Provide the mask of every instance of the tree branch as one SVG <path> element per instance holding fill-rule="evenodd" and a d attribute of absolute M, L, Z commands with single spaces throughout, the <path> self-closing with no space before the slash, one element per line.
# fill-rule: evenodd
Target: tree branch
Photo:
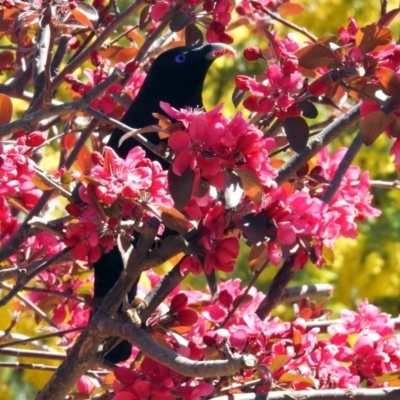
<path fill-rule="evenodd" d="M 267 295 L 259 305 L 256 313 L 258 317 L 263 321 L 271 311 L 279 302 L 283 294 L 285 288 L 292 278 L 294 273 L 293 268 L 294 256 L 289 256 L 284 262 L 280 269 L 272 281 L 269 288 Z"/>
<path fill-rule="evenodd" d="M 323 195 L 321 200 L 326 203 L 329 204 L 332 199 L 339 188 L 344 176 L 346 172 L 350 166 L 353 160 L 361 148 L 363 144 L 362 139 L 359 132 L 354 139 L 352 143 L 347 150 L 344 157 L 341 161 L 335 173 L 335 174 L 325 192 Z"/>
<path fill-rule="evenodd" d="M 102 32 L 92 44 L 84 50 L 70 62 L 68 64 L 54 79 L 52 83 L 52 89 L 56 89 L 64 80 L 64 77 L 68 74 L 72 73 L 83 63 L 90 57 L 91 52 L 100 49 L 103 44 L 118 28 L 122 26 L 127 19 L 132 16 L 137 9 L 143 4 L 143 0 L 137 0 L 132 4 L 122 13 L 117 17 L 112 19 Z"/>
<path fill-rule="evenodd" d="M 28 131 L 43 119 L 55 116 L 69 115 L 74 112 L 79 111 L 83 111 L 90 106 L 90 104 L 112 85 L 122 78 L 122 74 L 119 70 L 115 70 L 106 80 L 99 85 L 95 86 L 86 96 L 78 100 L 62 104 L 58 106 L 54 106 L 46 110 L 40 110 L 25 116 L 19 120 L 0 126 L 0 137 L 2 137 L 20 130 L 24 130 Z"/>
<path fill-rule="evenodd" d="M 250 393 L 236 394 L 214 397 L 213 400 L 349 400 L 388 400 L 386 399 L 397 400 L 400 398 L 400 388 L 384 388 L 382 389 L 336 389 L 314 390 L 305 390 L 295 391 L 289 390 L 280 392 L 256 393 Z"/>
<path fill-rule="evenodd" d="M 313 284 L 309 285 L 305 285 L 287 288 L 285 288 L 279 302 L 282 303 L 295 302 L 304 298 L 312 296 L 319 296 L 330 297 L 332 294 L 334 289 L 332 285 L 328 284 Z"/>
<path fill-rule="evenodd" d="M 21 289 L 24 286 L 35 276 L 40 272 L 53 265 L 58 264 L 64 262 L 69 258 L 69 254 L 72 249 L 66 248 L 58 254 L 48 259 L 43 260 L 40 264 L 21 277 L 11 290 L 10 290 L 8 294 L 3 297 L 0 301 L 0 307 L 1 307 L 8 303 Z"/>
<path fill-rule="evenodd" d="M 348 112 L 339 117 L 328 126 L 322 130 L 319 134 L 309 141 L 305 149 L 301 153 L 294 156 L 284 165 L 279 169 L 276 181 L 279 186 L 288 181 L 304 163 L 308 161 L 320 151 L 325 146 L 336 138 L 347 129 L 356 123 L 360 118 L 360 114 L 361 102 L 351 108 Z"/>
<path fill-rule="evenodd" d="M 61 360 L 65 359 L 66 355 L 61 353 L 52 353 L 44 351 L 29 350 L 25 349 L 11 348 L 3 348 L 5 349 L 0 349 L 0 354 L 15 357 L 38 358 L 42 358 L 52 360 Z"/>
<path fill-rule="evenodd" d="M 143 354 L 160 363 L 185 376 L 195 377 L 212 378 L 233 375 L 243 369 L 254 368 L 256 364 L 256 360 L 254 356 L 250 355 L 233 355 L 232 359 L 209 361 L 194 361 L 182 356 L 171 350 L 157 344 L 147 333 L 140 329 L 130 322 L 118 321 L 111 318 L 104 318 L 97 323 L 98 332 L 105 337 L 114 336 L 119 336 L 135 345 Z"/>

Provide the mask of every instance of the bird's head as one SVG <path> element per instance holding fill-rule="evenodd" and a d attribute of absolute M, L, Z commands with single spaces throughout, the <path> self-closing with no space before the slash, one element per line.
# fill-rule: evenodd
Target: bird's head
<path fill-rule="evenodd" d="M 173 104 L 174 107 L 184 107 L 189 106 L 194 107 L 201 106 L 201 93 L 206 73 L 214 60 L 224 55 L 235 55 L 234 49 L 226 44 L 215 43 L 209 44 L 177 47 L 168 50 L 157 57 L 152 64 L 147 76 L 145 84 L 151 86 L 158 94 L 161 100 Z"/>
<path fill-rule="evenodd" d="M 220 43 L 214 43 L 212 44 L 197 45 L 176 47 L 168 50 L 159 55 L 153 63 L 149 72 L 149 75 L 154 71 L 164 70 L 182 78 L 182 75 L 191 70 L 206 72 L 214 60 L 224 55 L 228 55 L 235 56 L 235 50 L 228 45 Z"/>

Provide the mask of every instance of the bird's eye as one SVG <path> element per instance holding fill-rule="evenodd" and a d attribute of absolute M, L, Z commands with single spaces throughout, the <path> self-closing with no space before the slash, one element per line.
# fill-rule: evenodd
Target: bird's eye
<path fill-rule="evenodd" d="M 186 56 L 182 54 L 180 54 L 175 57 L 175 61 L 178 63 L 182 63 L 186 61 Z"/>

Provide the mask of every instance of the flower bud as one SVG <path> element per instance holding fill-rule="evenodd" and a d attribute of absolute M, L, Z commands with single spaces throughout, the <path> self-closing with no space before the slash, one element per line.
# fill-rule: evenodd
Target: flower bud
<path fill-rule="evenodd" d="M 125 72 L 128 73 L 134 73 L 137 69 L 139 65 L 140 64 L 136 61 L 130 61 L 132 62 L 128 62 L 125 66 Z"/>
<path fill-rule="evenodd" d="M 258 47 L 252 46 L 248 46 L 250 47 L 245 48 L 243 54 L 244 58 L 249 61 L 256 61 L 262 58 L 263 58 L 263 54 L 262 50 Z"/>
<path fill-rule="evenodd" d="M 45 142 L 46 138 L 44 132 L 40 131 L 35 131 L 28 134 L 26 140 L 26 145 L 30 147 L 35 147 L 39 146 Z"/>
<path fill-rule="evenodd" d="M 70 203 L 71 204 L 66 205 L 65 209 L 71 216 L 75 217 L 79 217 L 81 215 L 81 211 L 79 207 L 75 205 Z"/>
<path fill-rule="evenodd" d="M 91 63 L 96 67 L 100 66 L 103 60 L 100 54 L 96 51 L 92 51 L 91 54 Z"/>
<path fill-rule="evenodd" d="M 77 78 L 73 75 L 71 74 L 67 74 L 66 76 L 65 74 L 64 81 L 70 84 L 72 84 L 76 82 L 77 82 Z"/>
<path fill-rule="evenodd" d="M 73 50 L 77 49 L 80 45 L 81 44 L 79 40 L 77 38 L 73 37 L 68 41 L 68 45 L 69 49 Z"/>

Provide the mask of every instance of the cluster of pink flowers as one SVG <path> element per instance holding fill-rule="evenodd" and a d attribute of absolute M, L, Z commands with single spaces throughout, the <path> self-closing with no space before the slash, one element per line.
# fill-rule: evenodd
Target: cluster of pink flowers
<path fill-rule="evenodd" d="M 96 180 L 97 179 L 100 184 L 94 186 L 94 192 L 97 198 L 105 204 L 109 205 L 115 202 L 117 198 L 124 199 L 135 199 L 139 200 L 143 198 L 150 202 L 157 203 L 166 206 L 172 206 L 172 202 L 167 190 L 166 177 L 166 173 L 157 161 L 152 161 L 145 157 L 145 152 L 141 147 L 136 147 L 131 150 L 125 159 L 121 159 L 111 148 L 105 147 L 103 156 L 97 153 L 91 158 L 96 162 L 89 175 Z M 81 197 L 85 197 L 85 191 L 81 192 Z"/>
<path fill-rule="evenodd" d="M 67 246 L 72 247 L 72 254 L 74 258 L 94 262 L 98 260 L 103 252 L 109 252 L 115 245 L 114 235 L 119 223 L 122 218 L 129 218 L 133 220 L 139 217 L 145 218 L 149 214 L 139 205 L 142 200 L 147 202 L 172 207 L 172 201 L 167 191 L 166 176 L 159 163 L 151 161 L 145 157 L 145 151 L 139 147 L 133 148 L 125 159 L 121 159 L 111 148 L 106 147 L 103 155 L 93 152 L 92 159 L 94 165 L 90 172 L 90 184 L 79 187 L 79 193 L 83 205 L 71 204 L 67 205 L 67 211 L 76 218 L 67 227 L 64 242 Z M 112 215 L 111 205 L 118 208 L 117 216 Z"/>
<path fill-rule="evenodd" d="M 394 325 L 388 314 L 380 313 L 376 307 L 364 301 L 359 305 L 358 312 L 342 311 L 340 320 L 328 329 L 329 336 L 318 338 L 319 328 L 307 329 L 305 319 L 298 318 L 291 322 L 281 322 L 276 318 L 270 317 L 263 321 L 257 316 L 256 311 L 264 296 L 254 288 L 247 293 L 246 297 L 226 322 L 225 319 L 237 300 L 243 297 L 244 289 L 240 289 L 240 279 L 219 283 L 217 299 L 213 300 L 209 294 L 192 290 L 169 296 L 167 302 L 171 308 L 177 305 L 198 311 L 198 319 L 192 323 L 189 331 L 181 334 L 188 344 L 184 346 L 171 335 L 163 337 L 164 343 L 180 354 L 192 360 L 204 360 L 206 349 L 213 348 L 218 349 L 222 342 L 226 340 L 233 353 L 252 354 L 257 358 L 259 365 L 256 370 L 248 370 L 238 374 L 234 378 L 237 383 L 244 383 L 258 375 L 262 378 L 254 389 L 259 392 L 269 391 L 274 384 L 284 387 L 299 390 L 303 389 L 356 388 L 365 384 L 369 387 L 383 387 L 388 384 L 383 377 L 385 373 L 397 370 L 400 366 L 400 340 L 394 333 Z M 114 400 L 137 400 L 151 396 L 156 399 L 168 398 L 200 399 L 210 395 L 214 389 L 212 385 L 201 380 L 185 377 L 158 363 L 145 357 L 135 372 L 123 366 L 116 369 L 113 388 L 115 392 Z M 154 278 L 154 274 L 150 273 L 152 284 L 160 280 Z M 167 318 L 165 327 L 171 327 L 171 320 Z M 157 323 L 163 325 L 163 318 L 157 318 Z"/>
<path fill-rule="evenodd" d="M 319 266 L 324 265 L 323 252 L 323 247 L 333 248 L 334 243 L 340 236 L 352 238 L 356 238 L 357 232 L 356 221 L 377 217 L 382 213 L 371 205 L 372 197 L 368 190 L 370 186 L 368 172 L 361 173 L 360 167 L 351 166 L 346 172 L 336 193 L 331 201 L 327 204 L 321 199 L 326 190 L 327 184 L 315 184 L 315 180 L 308 181 L 306 176 L 301 184 L 305 185 L 299 190 L 294 191 L 290 186 L 286 185 L 270 193 L 264 204 L 263 211 L 276 222 L 277 228 L 276 239 L 266 244 L 271 261 L 276 264 L 282 261 L 282 252 L 296 252 L 296 266 L 301 267 L 309 258 Z M 345 154 L 346 149 L 339 149 L 330 158 L 327 149 L 323 149 L 318 155 L 317 165 L 309 175 L 319 176 L 321 182 L 330 182 Z"/>
<path fill-rule="evenodd" d="M 31 150 L 31 146 L 27 144 L 27 136 L 25 135 L 8 144 L 4 143 L 0 143 L 0 233 L 1 245 L 4 246 L 18 227 L 17 219 L 13 215 L 9 203 L 12 200 L 29 210 L 31 210 L 43 192 L 35 186 L 33 179 L 35 172 L 35 164 L 30 160 Z"/>
<path fill-rule="evenodd" d="M 233 38 L 226 32 L 226 26 L 230 21 L 233 8 L 228 0 L 219 0 L 215 1 L 209 0 L 204 1 L 198 0 L 187 0 L 181 4 L 180 12 L 186 14 L 188 18 L 188 24 L 190 20 L 206 26 L 207 30 L 206 35 L 207 42 L 212 43 L 216 42 L 229 44 L 233 42 Z M 178 3 L 173 0 L 156 1 L 151 8 L 150 14 L 152 21 L 156 24 Z M 207 16 L 203 15 L 205 11 Z"/>
<path fill-rule="evenodd" d="M 21 202 L 26 209 L 31 209 L 41 195 L 41 191 L 37 189 L 32 180 L 35 174 L 35 167 L 33 162 L 29 158 L 31 154 L 31 148 L 26 143 L 26 138 L 18 138 L 15 143 L 10 144 L 0 143 L 0 196 L 12 197 Z"/>
<path fill-rule="evenodd" d="M 182 122 L 186 130 L 175 131 L 170 137 L 168 143 L 177 155 L 172 166 L 174 173 L 181 176 L 188 167 L 219 190 L 225 187 L 225 169 L 241 168 L 251 170 L 266 189 L 276 186 L 274 179 L 278 174 L 272 166 L 267 153 L 275 147 L 275 140 L 262 137 L 263 133 L 245 120 L 240 112 L 231 120 L 227 119 L 220 111 L 223 104 L 208 112 L 189 110 L 177 110 L 164 103 L 160 103 L 163 110 L 171 117 Z"/>
<path fill-rule="evenodd" d="M 190 255 L 184 261 L 181 268 L 196 274 L 205 271 L 208 275 L 214 270 L 232 272 L 239 253 L 239 238 L 243 233 L 244 219 L 253 214 L 264 214 L 276 228 L 276 234 L 264 234 L 268 239 L 250 240 L 249 245 L 263 240 L 270 260 L 277 265 L 285 254 L 296 253 L 296 266 L 301 267 L 309 259 L 321 266 L 324 262 L 323 247 L 332 248 L 335 240 L 341 236 L 354 238 L 356 234 L 356 221 L 378 216 L 380 212 L 371 206 L 368 173 L 361 174 L 359 167 L 349 167 L 334 198 L 327 204 L 321 199 L 327 187 L 326 183 L 331 181 L 345 153 L 344 149 L 339 150 L 330 158 L 326 149 L 319 153 L 316 167 L 304 177 L 298 177 L 293 187 L 288 184 L 278 189 L 274 180 L 278 173 L 268 155 L 275 145 L 274 139 L 263 137 L 263 133 L 245 121 L 239 112 L 231 121 L 222 115 L 219 107 L 207 112 L 196 110 L 176 110 L 162 102 L 163 111 L 183 124 L 183 129 L 173 132 L 169 138 L 169 144 L 176 156 L 171 167 L 176 176 L 183 176 L 188 169 L 193 172 L 194 177 L 191 197 L 183 212 L 198 223 L 201 244 L 205 255 Z M 146 159 L 144 150 L 136 146 L 123 161 L 112 149 L 105 148 L 104 155 L 93 153 L 92 160 L 94 165 L 90 172 L 90 184 L 80 187 L 80 198 L 88 205 L 94 206 L 91 192 L 106 212 L 100 213 L 86 211 L 81 224 L 71 225 L 66 234 L 65 243 L 73 248 L 73 255 L 80 260 L 88 257 L 92 262 L 98 259 L 102 251 L 109 251 L 114 244 L 113 228 L 118 226 L 118 218 L 106 218 L 107 210 L 118 204 L 119 218 L 145 218 L 150 214 L 139 206 L 141 201 L 168 207 L 173 205 L 168 188 L 167 174 L 158 163 Z M 241 192 L 234 208 L 229 208 L 219 200 L 219 193 L 224 193 L 227 184 L 226 177 L 233 171 L 239 175 L 244 171 L 248 171 L 263 189 L 262 200 L 257 200 L 245 191 Z M 68 210 L 76 217 L 81 217 L 81 212 L 71 205 Z M 208 183 L 208 189 L 198 190 L 204 182 Z M 240 178 L 242 185 L 246 185 L 245 178 Z"/>
<path fill-rule="evenodd" d="M 237 236 L 229 236 L 225 234 L 225 208 L 222 203 L 217 202 L 207 213 L 204 217 L 201 224 L 200 231 L 202 235 L 201 240 L 201 244 L 205 250 L 205 254 L 203 263 L 195 256 L 186 257 L 181 266 L 182 272 L 189 271 L 194 274 L 198 274 L 204 271 L 209 276 L 214 270 L 218 270 L 228 272 L 232 272 L 237 258 L 239 254 L 239 242 Z"/>
<path fill-rule="evenodd" d="M 276 34 L 270 34 L 269 39 L 272 45 L 272 49 L 265 56 L 261 49 L 252 47 L 245 49 L 244 56 L 251 61 L 263 58 L 271 60 L 268 64 L 264 76 L 257 79 L 242 75 L 236 76 L 236 84 L 237 88 L 250 94 L 243 102 L 244 107 L 250 111 L 266 114 L 272 113 L 278 118 L 283 119 L 290 117 L 298 117 L 301 113 L 301 108 L 295 104 L 302 92 L 303 94 L 304 84 L 302 76 L 299 70 L 299 62 L 294 54 L 300 46 L 289 37 L 282 40 L 277 39 Z"/>

